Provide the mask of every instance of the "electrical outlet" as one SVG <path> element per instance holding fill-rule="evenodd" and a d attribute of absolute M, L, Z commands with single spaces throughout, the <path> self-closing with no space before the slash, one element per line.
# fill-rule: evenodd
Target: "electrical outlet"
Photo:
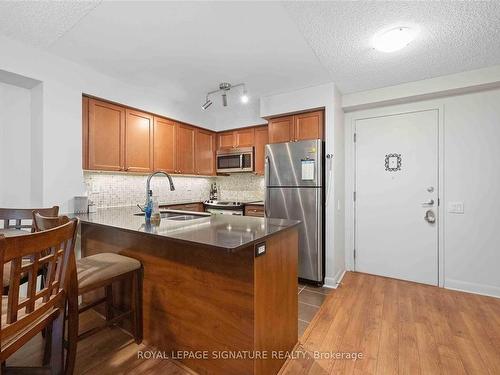
<path fill-rule="evenodd" d="M 448 213 L 463 214 L 464 212 L 464 203 L 462 202 L 448 202 Z"/>

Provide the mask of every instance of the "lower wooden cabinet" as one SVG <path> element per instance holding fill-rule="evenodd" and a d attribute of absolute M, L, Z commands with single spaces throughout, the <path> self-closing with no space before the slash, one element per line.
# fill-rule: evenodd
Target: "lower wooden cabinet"
<path fill-rule="evenodd" d="M 265 213 L 264 206 L 262 205 L 245 205 L 245 216 L 261 217 L 265 217 Z"/>

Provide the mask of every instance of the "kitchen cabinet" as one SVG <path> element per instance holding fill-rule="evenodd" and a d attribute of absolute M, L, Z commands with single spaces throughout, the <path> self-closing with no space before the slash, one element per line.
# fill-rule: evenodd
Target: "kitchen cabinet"
<path fill-rule="evenodd" d="M 269 143 L 278 143 L 317 139 L 323 139 L 324 125 L 324 113 L 323 109 L 318 111 L 313 111 L 290 116 L 279 117 L 269 120 Z"/>
<path fill-rule="evenodd" d="M 294 132 L 294 116 L 287 116 L 271 119 L 268 126 L 269 132 L 269 143 L 279 143 L 288 142 L 293 140 Z"/>
<path fill-rule="evenodd" d="M 175 173 L 176 169 L 176 124 L 174 121 L 155 116 L 154 119 L 154 170 L 160 170 L 169 173 Z"/>
<path fill-rule="evenodd" d="M 82 132 L 82 167 L 84 170 L 88 169 L 88 145 L 89 111 L 89 98 L 83 96 L 82 105 L 82 125 L 83 123 Z"/>
<path fill-rule="evenodd" d="M 125 124 L 125 109 L 120 106 L 105 102 L 93 99 L 88 99 L 88 130 L 83 132 L 87 138 L 84 142 L 87 153 L 88 161 L 87 165 L 88 169 L 114 171 L 120 171 L 124 170 Z"/>
<path fill-rule="evenodd" d="M 200 129 L 196 129 L 195 136 L 195 162 L 196 174 L 201 175 L 215 175 L 215 133 L 208 131 Z"/>
<path fill-rule="evenodd" d="M 143 112 L 135 111 L 137 110 L 126 109 L 125 134 L 125 166 L 124 170 L 132 172 L 151 172 L 153 169 L 153 116 Z"/>
<path fill-rule="evenodd" d="M 268 130 L 268 126 L 261 126 L 255 128 L 254 145 L 254 150 L 255 154 L 254 155 L 255 163 L 254 170 L 257 175 L 264 175 L 265 155 L 265 145 L 269 143 Z"/>
<path fill-rule="evenodd" d="M 220 133 L 217 135 L 218 139 L 218 149 L 222 149 L 233 148 L 235 145 L 234 133 L 235 132 L 232 131 L 228 132 L 224 132 Z"/>
<path fill-rule="evenodd" d="M 218 134 L 218 149 L 238 148 L 245 147 L 254 147 L 254 127 L 249 128 L 245 128 L 232 131 L 222 132 Z"/>
<path fill-rule="evenodd" d="M 324 121 L 323 122 L 324 112 L 322 111 L 315 111 L 294 115 L 294 141 L 308 140 L 319 139 L 323 139 L 323 135 Z"/>
<path fill-rule="evenodd" d="M 251 205 L 245 205 L 245 213 L 244 211 L 245 216 L 261 217 L 265 217 L 264 205 L 253 205 L 249 204 Z"/>
<path fill-rule="evenodd" d="M 182 174 L 195 174 L 195 128 L 191 126 L 184 124 L 178 124 L 176 128 L 176 145 L 177 149 L 176 156 L 176 169 L 175 173 Z"/>

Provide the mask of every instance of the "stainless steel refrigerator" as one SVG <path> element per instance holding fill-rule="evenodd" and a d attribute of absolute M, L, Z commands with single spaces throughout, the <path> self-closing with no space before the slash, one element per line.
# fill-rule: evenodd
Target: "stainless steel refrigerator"
<path fill-rule="evenodd" d="M 265 182 L 266 186 L 265 201 L 265 211 L 266 217 L 300 220 L 299 235 L 299 263 L 298 272 L 301 279 L 312 281 L 318 284 L 323 284 L 324 278 L 324 180 L 323 141 L 319 140 L 292 142 L 266 145 L 265 168 Z"/>

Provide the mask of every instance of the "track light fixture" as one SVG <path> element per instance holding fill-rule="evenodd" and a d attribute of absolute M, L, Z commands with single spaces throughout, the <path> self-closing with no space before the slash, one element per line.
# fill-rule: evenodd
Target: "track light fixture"
<path fill-rule="evenodd" d="M 233 85 L 227 82 L 223 82 L 219 84 L 219 89 L 206 93 L 206 100 L 201 109 L 206 110 L 213 103 L 209 97 L 214 94 L 221 92 L 222 94 L 222 103 L 225 108 L 228 104 L 227 94 L 230 90 L 238 87 L 242 87 L 242 94 L 240 98 L 242 103 L 248 103 L 249 99 L 247 92 L 246 87 L 244 83 L 238 83 L 240 84 Z"/>
<path fill-rule="evenodd" d="M 207 94 L 206 99 L 205 103 L 202 105 L 202 109 L 205 110 L 209 108 L 213 103 L 209 98 Z"/>

